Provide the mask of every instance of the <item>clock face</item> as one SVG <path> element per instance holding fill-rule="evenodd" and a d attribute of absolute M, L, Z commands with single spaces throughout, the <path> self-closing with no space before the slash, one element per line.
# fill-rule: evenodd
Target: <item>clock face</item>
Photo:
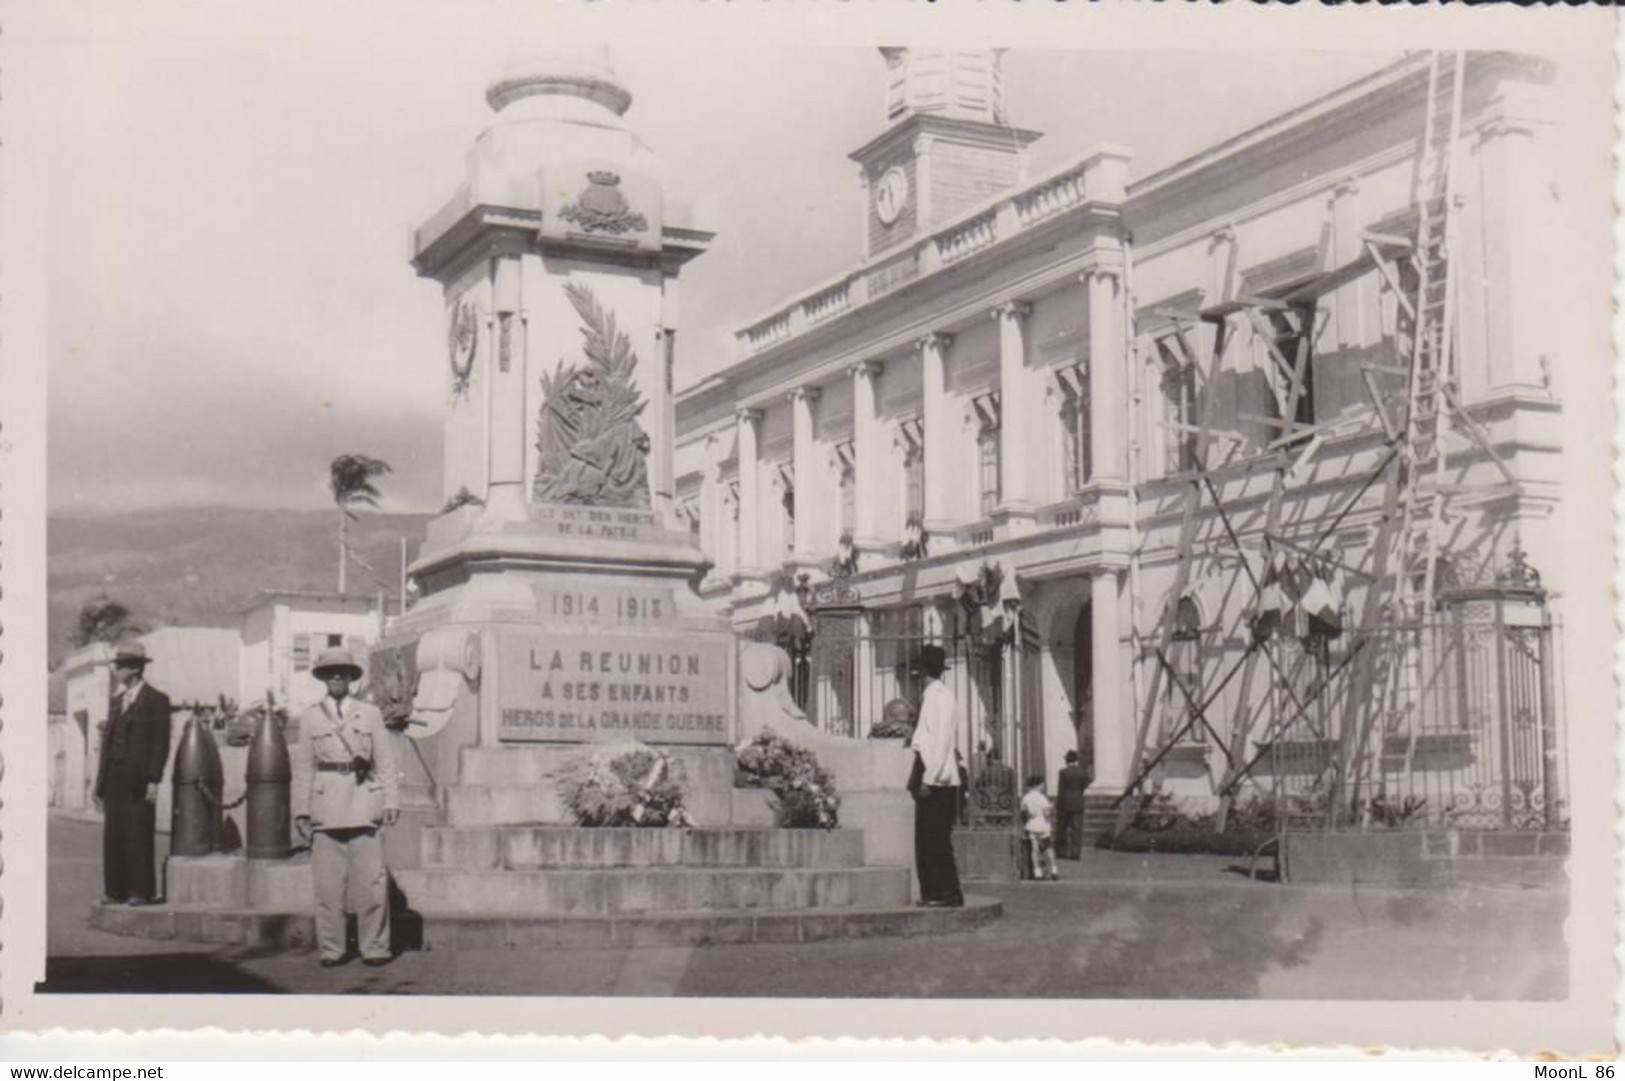
<path fill-rule="evenodd" d="M 894 167 L 883 174 L 876 187 L 875 202 L 877 215 L 882 223 L 889 226 L 895 222 L 907 204 L 909 192 L 909 184 L 905 174 L 900 168 Z"/>

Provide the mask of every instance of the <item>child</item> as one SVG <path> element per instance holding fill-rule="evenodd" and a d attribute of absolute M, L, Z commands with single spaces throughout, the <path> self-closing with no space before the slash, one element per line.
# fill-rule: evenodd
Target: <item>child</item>
<path fill-rule="evenodd" d="M 1027 777 L 1026 792 L 1021 801 L 1025 837 L 1030 854 L 1033 877 L 1040 880 L 1058 881 L 1059 877 L 1052 846 L 1052 806 L 1044 791 L 1044 779 L 1041 774 Z"/>

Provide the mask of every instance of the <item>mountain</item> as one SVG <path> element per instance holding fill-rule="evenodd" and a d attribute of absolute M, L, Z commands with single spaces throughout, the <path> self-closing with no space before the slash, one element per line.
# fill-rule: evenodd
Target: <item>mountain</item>
<path fill-rule="evenodd" d="M 242 612 L 262 590 L 335 590 L 337 585 L 337 512 L 230 508 L 159 509 L 97 517 L 51 516 L 48 520 L 48 653 L 53 666 L 72 649 L 71 636 L 84 602 L 104 594 L 128 607 L 139 625 L 238 626 Z M 351 547 L 374 571 L 378 580 L 353 561 L 348 572 L 348 588 L 352 593 L 396 596 L 400 569 L 400 541 L 406 537 L 408 561 L 415 558 L 429 515 L 364 513 L 349 526 Z"/>

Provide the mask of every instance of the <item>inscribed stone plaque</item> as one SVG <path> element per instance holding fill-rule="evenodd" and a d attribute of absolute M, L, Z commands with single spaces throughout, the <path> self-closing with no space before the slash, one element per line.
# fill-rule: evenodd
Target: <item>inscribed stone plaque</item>
<path fill-rule="evenodd" d="M 634 739 L 650 743 L 687 744 L 725 744 L 729 741 L 727 700 L 729 643 L 725 640 L 609 634 L 567 635 L 538 630 L 506 632 L 499 637 L 498 650 L 501 673 L 499 738 L 508 741 L 588 742 Z"/>
<path fill-rule="evenodd" d="M 534 505 L 532 512 L 534 523 L 545 533 L 561 536 L 633 541 L 648 540 L 659 531 L 658 520 L 654 512 L 633 508 L 593 507 L 551 503 Z"/>

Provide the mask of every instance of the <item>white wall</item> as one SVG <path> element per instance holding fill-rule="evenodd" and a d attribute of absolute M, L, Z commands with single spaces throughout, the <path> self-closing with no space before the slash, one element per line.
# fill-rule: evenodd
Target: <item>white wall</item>
<path fill-rule="evenodd" d="M 364 647 L 379 639 L 378 618 L 373 612 L 359 613 L 327 612 L 288 608 L 286 650 L 287 669 L 286 698 L 291 714 L 319 701 L 325 693 L 325 686 L 310 674 L 309 669 L 323 650 L 337 646 Z M 309 653 L 302 665 L 295 663 L 294 644 L 300 635 L 310 635 Z M 365 664 L 364 648 L 360 648 L 360 661 Z M 328 636 L 337 636 L 336 644 L 328 641 Z"/>

